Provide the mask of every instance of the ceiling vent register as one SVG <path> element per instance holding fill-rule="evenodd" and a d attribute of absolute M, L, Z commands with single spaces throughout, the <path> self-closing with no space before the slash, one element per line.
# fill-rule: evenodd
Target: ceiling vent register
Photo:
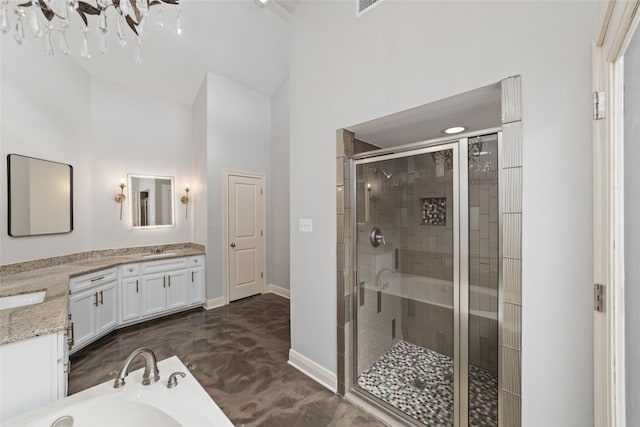
<path fill-rule="evenodd" d="M 356 0 L 357 5 L 356 16 L 357 17 L 359 17 L 365 13 L 369 11 L 379 4 L 383 2 L 383 0 Z"/>

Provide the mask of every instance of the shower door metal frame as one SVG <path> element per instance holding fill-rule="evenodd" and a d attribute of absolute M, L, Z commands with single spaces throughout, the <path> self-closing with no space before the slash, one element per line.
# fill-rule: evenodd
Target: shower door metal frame
<path fill-rule="evenodd" d="M 453 191 L 454 208 L 452 214 L 454 218 L 453 235 L 453 295 L 454 351 L 453 357 L 454 375 L 454 427 L 464 427 L 468 425 L 469 392 L 468 387 L 469 317 L 469 234 L 468 163 L 468 137 L 496 133 L 500 135 L 498 130 L 489 129 L 478 133 L 461 135 L 454 138 L 448 137 L 395 148 L 371 151 L 350 157 L 350 173 L 353 178 L 351 185 L 351 221 L 352 230 L 357 230 L 356 169 L 357 165 L 442 151 L 452 149 L 454 158 Z M 396 416 L 415 423 L 415 419 L 357 386 L 358 359 L 357 350 L 358 315 L 356 315 L 359 304 L 357 261 L 358 256 L 357 245 L 357 237 L 352 240 L 353 260 L 353 281 L 351 285 L 351 310 L 354 314 L 352 320 L 352 386 L 349 392 L 366 401 L 377 404 Z M 499 321 L 499 336 L 502 330 Z M 499 373 L 501 368 L 499 360 Z"/>

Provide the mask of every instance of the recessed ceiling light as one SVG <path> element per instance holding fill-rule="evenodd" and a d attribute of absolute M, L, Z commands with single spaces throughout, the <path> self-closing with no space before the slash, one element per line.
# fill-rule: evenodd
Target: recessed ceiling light
<path fill-rule="evenodd" d="M 450 127 L 443 130 L 443 133 L 448 134 L 455 134 L 463 132 L 466 128 L 462 126 L 453 126 L 455 127 Z"/>
<path fill-rule="evenodd" d="M 258 5 L 261 6 L 265 6 L 268 2 L 270 0 L 255 0 Z"/>

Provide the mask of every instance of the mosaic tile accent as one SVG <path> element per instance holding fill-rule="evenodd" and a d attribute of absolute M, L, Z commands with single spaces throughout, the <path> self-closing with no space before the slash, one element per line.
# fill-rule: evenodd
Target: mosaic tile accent
<path fill-rule="evenodd" d="M 422 206 L 422 224 L 427 225 L 446 226 L 446 197 L 439 197 L 437 198 L 421 198 Z"/>
<path fill-rule="evenodd" d="M 453 360 L 449 357 L 404 341 L 399 341 L 373 365 L 362 373 L 358 379 L 358 386 L 419 421 L 428 426 L 453 426 L 454 393 L 453 382 Z M 482 427 L 487 426 L 497 426 L 498 416 L 498 407 L 497 403 L 498 383 L 497 376 L 474 366 L 470 366 L 469 379 L 469 425 Z"/>

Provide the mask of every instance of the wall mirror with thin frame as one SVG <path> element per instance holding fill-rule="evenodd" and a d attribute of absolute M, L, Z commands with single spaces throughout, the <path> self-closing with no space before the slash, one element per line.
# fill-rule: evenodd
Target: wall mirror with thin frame
<path fill-rule="evenodd" d="M 19 237 L 51 234 L 68 233 L 73 230 L 73 169 L 71 165 L 9 153 L 7 157 L 8 209 L 8 234 L 13 237 Z"/>
<path fill-rule="evenodd" d="M 130 174 L 128 176 L 129 199 L 131 226 L 132 229 L 160 228 L 175 227 L 175 210 L 174 197 L 175 193 L 174 178 L 169 176 L 138 175 Z"/>

